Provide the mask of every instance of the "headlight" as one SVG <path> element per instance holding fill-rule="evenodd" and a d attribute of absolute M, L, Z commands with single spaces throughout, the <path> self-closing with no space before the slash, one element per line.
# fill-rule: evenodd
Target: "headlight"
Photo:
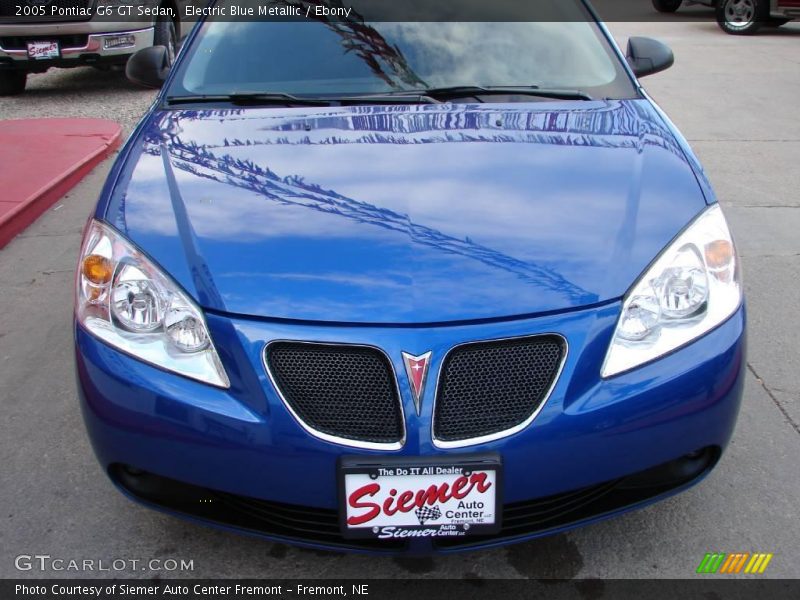
<path fill-rule="evenodd" d="M 211 340 L 202 312 L 183 291 L 116 231 L 98 221 L 91 221 L 84 239 L 77 276 L 76 313 L 78 321 L 88 331 L 110 345 L 130 355 L 166 370 L 219 387 L 228 388 L 230 383 Z"/>
<path fill-rule="evenodd" d="M 675 350 L 701 336 L 729 318 L 740 305 L 742 297 L 738 261 L 728 227 L 719 205 L 714 205 L 706 210 L 668 246 L 626 295 L 621 314 L 601 371 L 602 377 L 607 378 L 646 363 Z"/>

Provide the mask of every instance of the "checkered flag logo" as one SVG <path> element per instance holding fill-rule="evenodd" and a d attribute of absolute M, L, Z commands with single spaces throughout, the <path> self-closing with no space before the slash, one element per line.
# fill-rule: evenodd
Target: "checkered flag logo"
<path fill-rule="evenodd" d="M 415 513 L 421 525 L 424 525 L 428 521 L 435 521 L 441 517 L 441 509 L 437 506 L 430 507 L 424 506 L 417 509 Z"/>

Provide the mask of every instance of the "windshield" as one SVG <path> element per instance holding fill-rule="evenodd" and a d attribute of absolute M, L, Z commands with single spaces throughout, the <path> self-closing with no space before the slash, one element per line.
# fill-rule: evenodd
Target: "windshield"
<path fill-rule="evenodd" d="M 173 80 L 168 96 L 216 95 L 259 92 L 284 93 L 299 96 L 338 96 L 394 93 L 452 86 L 511 87 L 536 86 L 540 88 L 579 90 L 597 97 L 634 97 L 634 89 L 597 25 L 583 18 L 557 22 L 373 22 L 356 19 L 311 19 L 291 21 L 208 21 L 203 24 Z M 570 0 L 551 0 L 563 6 Z"/>

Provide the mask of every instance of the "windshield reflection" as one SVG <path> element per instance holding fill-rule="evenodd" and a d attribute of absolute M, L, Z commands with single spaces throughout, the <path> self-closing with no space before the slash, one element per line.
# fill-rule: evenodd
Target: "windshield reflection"
<path fill-rule="evenodd" d="M 592 90 L 605 97 L 630 97 L 636 94 L 595 25 L 585 22 L 369 22 L 354 12 L 346 19 L 312 15 L 310 19 L 299 21 L 213 21 L 205 24 L 181 64 L 168 95 L 175 96 L 261 91 L 309 95 L 335 95 L 360 94 L 461 85 L 498 86 L 529 86 Z M 294 0 L 286 0 L 283 5 L 305 4 Z"/>

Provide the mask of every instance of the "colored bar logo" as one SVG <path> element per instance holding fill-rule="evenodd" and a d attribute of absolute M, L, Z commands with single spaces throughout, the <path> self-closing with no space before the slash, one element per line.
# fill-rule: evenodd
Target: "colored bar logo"
<path fill-rule="evenodd" d="M 763 574 L 774 555 L 773 553 L 706 553 L 703 559 L 697 569 L 697 574 L 738 574 L 742 573 L 749 574 Z"/>

